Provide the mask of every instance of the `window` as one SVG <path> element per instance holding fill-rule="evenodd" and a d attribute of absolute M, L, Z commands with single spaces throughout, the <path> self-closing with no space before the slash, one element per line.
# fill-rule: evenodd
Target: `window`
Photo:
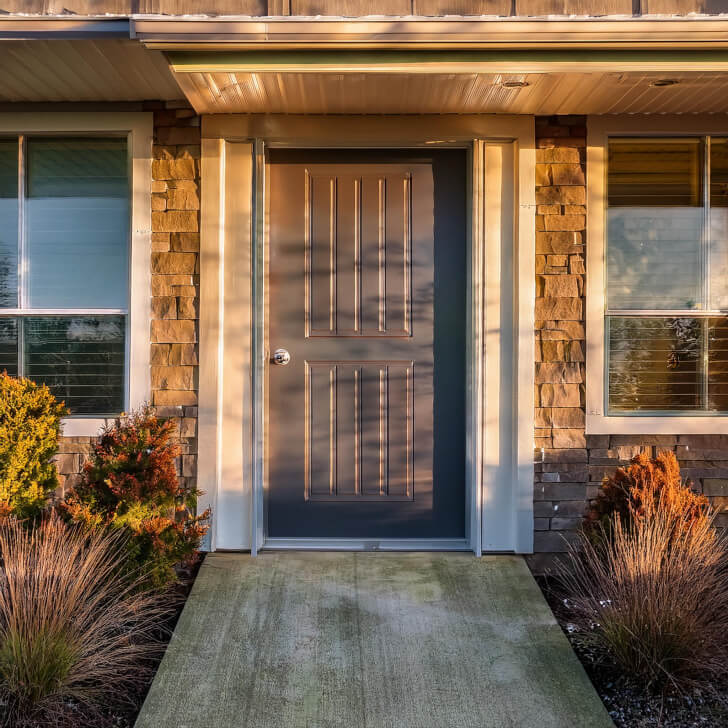
<path fill-rule="evenodd" d="M 588 205 L 589 222 L 587 252 L 587 432 L 689 433 L 699 431 L 716 432 L 716 417 L 728 416 L 728 137 L 707 133 L 684 134 L 685 122 L 662 122 L 668 133 L 639 136 L 622 132 L 610 133 L 610 120 L 591 121 L 587 176 L 598 183 L 590 186 Z M 611 120 L 615 126 L 640 125 L 631 120 Z M 603 363 L 602 372 L 597 371 L 596 355 Z"/>
<path fill-rule="evenodd" d="M 1 326 L 0 368 L 45 384 L 76 415 L 102 415 L 118 413 L 125 408 L 126 337 L 128 306 L 130 196 L 126 138 L 21 137 L 0 139 L 0 247 L 3 263 L 0 273 Z"/>

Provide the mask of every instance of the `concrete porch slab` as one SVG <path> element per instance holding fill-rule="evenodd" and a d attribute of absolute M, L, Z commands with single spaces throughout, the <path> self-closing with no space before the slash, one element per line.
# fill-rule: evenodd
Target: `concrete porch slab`
<path fill-rule="evenodd" d="M 520 556 L 475 556 L 455 553 L 277 553 L 257 556 L 217 553 L 206 558 L 137 722 L 136 728 L 492 728 L 607 728 L 613 725 Z"/>

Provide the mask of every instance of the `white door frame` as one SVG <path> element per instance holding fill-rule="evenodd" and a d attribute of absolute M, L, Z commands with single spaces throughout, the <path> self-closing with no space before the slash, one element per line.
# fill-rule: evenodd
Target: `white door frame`
<path fill-rule="evenodd" d="M 203 117 L 200 338 L 199 487 L 206 492 L 199 505 L 213 508 L 210 549 L 258 551 L 262 548 L 453 550 L 531 552 L 533 540 L 533 416 L 535 268 L 535 181 L 534 118 L 529 116 L 377 117 L 234 115 Z M 436 145 L 469 149 L 468 302 L 466 440 L 466 540 L 416 540 L 268 539 L 265 530 L 265 456 L 267 343 L 266 274 L 267 237 L 265 148 L 430 148 Z"/>

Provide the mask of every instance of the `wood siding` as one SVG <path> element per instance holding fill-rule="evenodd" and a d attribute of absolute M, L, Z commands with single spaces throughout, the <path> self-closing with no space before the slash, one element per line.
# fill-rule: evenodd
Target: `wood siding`
<path fill-rule="evenodd" d="M 687 15 L 691 13 L 716 14 L 728 12 L 728 0 L 0 0 L 0 14 L 39 14 L 50 15 L 67 14 L 90 15 L 110 14 L 127 15 L 135 13 L 178 15 L 191 14 L 256 16 L 273 15 L 327 16 L 406 15 L 432 16 L 455 15 L 497 15 L 502 16 L 585 15 L 589 16 L 647 14 Z"/>

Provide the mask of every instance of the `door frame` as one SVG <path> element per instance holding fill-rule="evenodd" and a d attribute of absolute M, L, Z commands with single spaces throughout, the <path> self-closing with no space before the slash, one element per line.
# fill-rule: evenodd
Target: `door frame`
<path fill-rule="evenodd" d="M 533 541 L 533 501 L 535 242 L 535 175 L 534 116 L 473 115 L 449 116 L 340 116 L 229 115 L 202 117 L 202 225 L 201 229 L 199 449 L 198 482 L 205 494 L 200 505 L 214 508 L 210 548 L 258 551 L 263 548 L 347 550 L 453 550 L 531 552 Z M 266 479 L 267 275 L 268 234 L 265 149 L 272 148 L 407 149 L 451 147 L 468 149 L 468 240 L 466 456 L 466 538 L 461 540 L 426 540 L 268 539 L 265 524 Z"/>

